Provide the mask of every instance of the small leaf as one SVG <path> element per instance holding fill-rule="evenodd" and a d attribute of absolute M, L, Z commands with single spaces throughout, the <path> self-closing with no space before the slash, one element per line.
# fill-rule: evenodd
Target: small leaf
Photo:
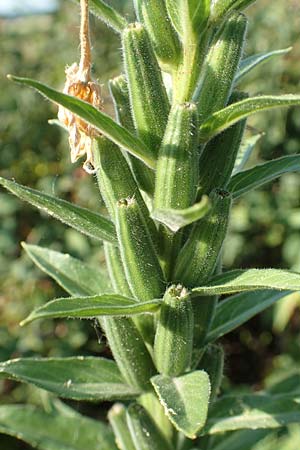
<path fill-rule="evenodd" d="M 51 277 L 70 294 L 76 296 L 83 296 L 103 293 L 112 291 L 107 274 L 85 264 L 81 261 L 68 255 L 50 249 L 28 244 L 22 243 L 22 245 L 28 255 L 39 268 L 45 272 Z"/>
<path fill-rule="evenodd" d="M 274 380 L 267 390 L 268 393 L 274 395 L 287 395 L 294 398 L 299 398 L 300 394 L 300 373 L 299 369 L 291 369 L 286 375 L 287 368 L 283 367 L 282 374 L 274 374 L 275 378 L 275 384 Z M 278 378 L 279 375 L 279 380 Z"/>
<path fill-rule="evenodd" d="M 74 414 L 66 414 L 62 411 L 56 410 L 48 413 L 38 407 L 30 405 L 2 405 L 0 408 L 0 433 L 10 435 L 22 440 L 40 450 L 80 450 L 84 449 L 95 450 L 117 450 L 111 430 L 98 420 L 95 420 L 85 417 L 74 411 Z"/>
<path fill-rule="evenodd" d="M 210 385 L 209 378 L 206 372 L 198 370 L 175 378 L 171 378 L 163 375 L 158 375 L 151 378 L 152 383 L 166 414 L 177 430 L 182 432 L 188 437 L 195 438 L 197 433 L 202 429 L 206 421 L 210 391 Z"/>
<path fill-rule="evenodd" d="M 57 126 L 61 128 L 65 131 L 69 131 L 68 130 L 67 126 L 57 119 L 49 119 L 48 122 L 49 125 L 53 125 Z"/>
<path fill-rule="evenodd" d="M 222 435 L 222 439 L 218 440 L 218 444 L 213 447 L 213 450 L 254 450 L 253 446 L 266 437 L 271 432 L 267 430 L 243 430 L 241 431 L 237 431 L 233 433 L 229 433 L 225 435 Z"/>
<path fill-rule="evenodd" d="M 208 20 L 210 13 L 211 4 L 211 0 L 188 0 L 190 15 L 192 23 L 193 30 L 197 33 L 201 32 L 203 28 L 203 24 Z"/>
<path fill-rule="evenodd" d="M 162 300 L 152 300 L 144 302 L 138 302 L 137 300 L 124 297 L 120 295 L 111 293 L 112 294 L 106 294 L 87 297 L 73 297 L 56 299 L 51 301 L 32 311 L 28 317 L 19 324 L 23 326 L 34 320 L 45 318 L 92 318 L 98 316 L 125 316 L 158 311 Z"/>
<path fill-rule="evenodd" d="M 246 291 L 254 291 L 264 289 L 299 291 L 300 289 L 300 274 L 290 271 L 275 269 L 247 269 L 245 270 L 237 270 L 229 271 L 214 277 L 204 286 L 194 288 L 192 292 L 195 296 L 218 295 Z"/>
<path fill-rule="evenodd" d="M 118 33 L 121 33 L 126 26 L 127 26 L 127 22 L 125 18 L 121 15 L 113 8 L 102 0 L 89 0 L 89 4 L 90 12 L 105 23 L 114 30 Z"/>
<path fill-rule="evenodd" d="M 108 413 L 108 419 L 114 432 L 118 446 L 120 450 L 136 450 L 133 442 L 127 425 L 126 416 L 126 409 L 124 405 L 120 403 L 115 403 L 111 408 Z"/>
<path fill-rule="evenodd" d="M 0 177 L 0 184 L 22 200 L 27 202 L 82 233 L 99 240 L 105 240 L 116 245 L 116 237 L 113 223 L 108 219 L 101 215 L 61 199 L 57 198 L 36 190 L 20 185 L 15 182 Z"/>
<path fill-rule="evenodd" d="M 215 0 L 211 3 L 213 3 L 212 12 L 212 20 L 218 20 L 223 18 L 229 11 L 234 11 L 232 10 L 238 11 L 242 10 L 246 8 L 253 3 L 254 3 L 255 0 Z"/>
<path fill-rule="evenodd" d="M 177 31 L 180 35 L 184 35 L 187 31 L 192 33 L 199 34 L 203 29 L 203 25 L 207 22 L 210 12 L 210 6 L 211 0 L 166 0 L 167 7 L 169 15 L 174 26 Z"/>
<path fill-rule="evenodd" d="M 205 120 L 200 128 L 200 136 L 201 142 L 206 142 L 216 135 L 243 119 L 249 116 L 259 112 L 268 110 L 279 107 L 284 107 L 300 105 L 300 95 L 285 95 L 277 96 L 263 95 L 265 96 L 252 97 L 232 104 L 214 113 Z"/>
<path fill-rule="evenodd" d="M 77 115 L 100 131 L 105 136 L 142 161 L 151 168 L 155 168 L 155 159 L 152 150 L 147 147 L 141 140 L 129 132 L 129 131 L 118 124 L 110 117 L 97 109 L 90 104 L 75 97 L 64 94 L 37 81 L 28 78 L 24 78 L 8 75 L 9 79 L 16 82 L 27 85 L 33 88 L 53 102 L 62 106 Z"/>
<path fill-rule="evenodd" d="M 128 408 L 126 413 L 127 423 L 134 446 L 136 450 L 171 450 L 171 447 L 160 429 L 154 420 L 142 405 L 137 403 L 133 404 L 130 404 Z"/>
<path fill-rule="evenodd" d="M 0 363 L 0 378 L 7 378 L 32 384 L 64 398 L 92 401 L 126 399 L 134 398 L 140 394 L 136 389 L 127 385 L 114 361 L 98 357 L 80 357 L 58 358 L 30 358 L 16 359 Z"/>
<path fill-rule="evenodd" d="M 200 219 L 206 215 L 209 211 L 211 206 L 208 196 L 204 195 L 201 200 L 201 201 L 188 208 L 184 209 L 157 209 L 152 212 L 151 217 L 154 219 L 170 228 L 173 232 L 177 232 L 179 229 L 184 227 Z"/>
<path fill-rule="evenodd" d="M 257 314 L 261 312 L 282 298 L 290 294 L 290 291 L 279 291 L 265 290 L 267 291 L 241 293 L 227 298 L 219 303 L 216 309 L 216 312 L 207 338 L 207 342 L 213 341 L 230 332 L 244 323 Z"/>
<path fill-rule="evenodd" d="M 299 171 L 300 169 L 300 155 L 289 155 L 270 161 L 264 163 L 236 174 L 232 177 L 227 188 L 233 194 L 233 198 L 237 198 L 251 190 L 256 188 L 279 177 L 281 175 L 285 173 Z"/>
<path fill-rule="evenodd" d="M 300 304 L 300 296 L 298 292 L 294 292 L 282 301 L 277 303 L 272 313 L 272 323 L 273 321 L 272 327 L 275 334 L 282 334 L 289 325 L 291 321 L 294 316 L 295 311 L 299 308 Z"/>
<path fill-rule="evenodd" d="M 212 434 L 243 429 L 269 429 L 282 427 L 294 422 L 299 423 L 300 419 L 300 406 L 299 402 L 292 399 L 288 396 L 275 396 L 263 394 L 247 394 L 245 395 L 225 396 L 217 401 L 212 405 L 206 425 L 203 434 Z"/>
<path fill-rule="evenodd" d="M 237 83 L 241 81 L 244 77 L 246 75 L 254 68 L 259 65 L 265 62 L 266 62 L 276 56 L 279 56 L 284 55 L 288 53 L 292 50 L 292 46 L 288 48 L 272 51 L 265 53 L 261 53 L 250 56 L 241 61 L 238 72 L 235 78 L 235 83 Z"/>
<path fill-rule="evenodd" d="M 238 152 L 232 174 L 232 176 L 239 172 L 244 168 L 248 161 L 255 147 L 256 143 L 260 140 L 264 133 L 259 133 L 248 138 L 244 141 L 242 143 Z"/>

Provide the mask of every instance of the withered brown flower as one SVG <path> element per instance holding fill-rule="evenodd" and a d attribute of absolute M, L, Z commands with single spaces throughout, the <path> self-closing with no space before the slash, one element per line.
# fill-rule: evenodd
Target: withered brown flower
<path fill-rule="evenodd" d="M 89 27 L 88 4 L 88 0 L 81 0 L 81 27 L 80 31 L 81 53 L 80 64 L 75 63 L 65 69 L 66 81 L 63 91 L 64 93 L 78 98 L 91 104 L 97 109 L 101 109 L 102 105 L 101 92 L 100 85 L 91 79 L 91 52 L 89 34 Z M 69 143 L 71 151 L 71 161 L 74 163 L 80 158 L 86 155 L 86 160 L 83 167 L 88 173 L 94 173 L 95 169 L 93 160 L 92 149 L 92 140 L 101 134 L 97 130 L 82 119 L 63 107 L 59 105 L 58 118 L 65 126 L 68 130 L 69 134 Z"/>

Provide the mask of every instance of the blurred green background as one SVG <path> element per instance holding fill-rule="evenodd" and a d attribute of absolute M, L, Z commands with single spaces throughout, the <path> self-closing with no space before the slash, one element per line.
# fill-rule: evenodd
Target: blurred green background
<path fill-rule="evenodd" d="M 83 171 L 80 163 L 71 166 L 67 138 L 63 130 L 47 122 L 56 116 L 56 108 L 29 89 L 12 84 L 6 78 L 7 73 L 33 77 L 57 88 L 63 88 L 65 66 L 78 60 L 79 49 L 78 45 L 79 13 L 77 5 L 68 0 L 54 2 L 54 11 L 46 14 L 32 14 L 33 2 L 22 2 L 24 15 L 9 17 L 0 10 L 0 46 L 1 52 L 0 83 L 0 175 L 99 211 L 104 208 L 99 197 L 94 179 Z M 24 204 L 2 190 L 0 196 L 0 360 L 21 356 L 57 356 L 77 354 L 100 354 L 105 346 L 105 340 L 89 321 L 40 321 L 21 329 L 18 324 L 33 308 L 56 296 L 64 295 L 62 290 L 36 268 L 22 252 L 19 241 L 25 241 L 69 253 L 96 265 L 103 264 L 103 253 L 98 244 Z M 224 267 L 282 267 L 300 271 L 300 174 L 287 174 L 277 181 L 245 196 L 234 206 L 229 235 L 224 250 Z M 226 373 L 223 389 L 262 389 L 272 380 L 300 370 L 300 295 L 294 294 L 223 339 L 226 352 Z M 252 95 L 262 93 L 300 93 L 300 0 L 260 0 L 246 12 L 250 19 L 245 55 L 292 46 L 293 50 L 286 56 L 274 59 L 257 69 L 245 79 L 242 88 Z M 265 133 L 258 143 L 249 164 L 253 165 L 272 158 L 300 152 L 300 107 L 258 115 L 249 121 L 248 135 L 258 132 Z M 100 22 L 91 18 L 94 61 L 94 75 L 103 85 L 106 112 L 113 113 L 106 85 L 107 80 L 120 72 L 120 43 L 117 36 Z M 0 381 L 0 403 L 15 402 L 44 403 L 48 397 L 41 390 L 9 381 Z M 296 426 L 254 450 L 270 449 L 296 450 L 300 448 L 300 427 Z M 130 18 L 132 14 L 131 7 L 126 0 L 110 0 L 113 5 Z M 94 416 L 101 416 L 101 407 L 74 403 L 74 407 Z M 0 441 L 6 449 L 30 448 L 23 444 L 0 435 Z"/>

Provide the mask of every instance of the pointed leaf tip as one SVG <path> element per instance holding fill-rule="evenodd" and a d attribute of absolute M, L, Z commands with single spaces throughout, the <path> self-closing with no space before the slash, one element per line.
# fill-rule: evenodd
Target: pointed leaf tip
<path fill-rule="evenodd" d="M 113 291 L 106 271 L 101 271 L 91 266 L 85 264 L 80 260 L 73 257 L 68 254 L 61 253 L 48 248 L 22 243 L 22 246 L 33 262 L 43 271 L 52 278 L 72 296 L 84 296 L 108 293 Z"/>
<path fill-rule="evenodd" d="M 59 198 L 19 184 L 13 181 L 0 177 L 0 184 L 9 191 L 22 200 L 27 202 L 80 232 L 96 239 L 105 240 L 114 244 L 116 244 L 116 238 L 114 225 L 111 220 L 102 215 Z"/>
<path fill-rule="evenodd" d="M 207 118 L 200 127 L 200 141 L 204 143 L 239 121 L 259 112 L 267 111 L 276 108 L 281 107 L 300 106 L 300 95 L 286 94 L 278 96 L 264 95 L 255 97 L 251 97 L 241 101 L 231 104 L 223 109 L 217 111 Z"/>
<path fill-rule="evenodd" d="M 209 211 L 211 207 L 211 203 L 208 196 L 204 195 L 201 199 L 201 201 L 185 209 L 156 209 L 152 211 L 151 217 L 161 223 L 167 226 L 171 231 L 176 232 L 180 229 L 197 221 L 204 217 Z"/>
<path fill-rule="evenodd" d="M 79 400 L 93 401 L 131 399 L 139 395 L 139 390 L 128 385 L 122 376 L 115 362 L 101 357 L 91 357 L 79 356 L 77 357 L 55 358 L 21 358 L 10 360 L 0 363 L 0 371 L 1 377 L 31 384 L 64 398 Z"/>
<path fill-rule="evenodd" d="M 145 313 L 151 313 L 155 312 L 160 308 L 161 300 L 153 300 L 142 302 L 116 294 L 111 293 L 107 294 L 84 297 L 71 297 L 55 299 L 36 309 L 26 318 L 19 324 L 22 326 L 26 325 L 34 320 L 46 318 L 91 318 L 99 316 L 127 316 Z"/>
<path fill-rule="evenodd" d="M 288 155 L 280 158 L 265 162 L 246 170 L 234 174 L 229 183 L 228 189 L 232 194 L 234 198 L 237 198 L 253 189 L 254 189 L 277 178 L 285 173 L 300 171 L 300 155 Z"/>
<path fill-rule="evenodd" d="M 220 274 L 215 276 L 206 283 L 206 286 L 197 287 L 192 289 L 192 294 L 195 296 L 209 296 L 226 294 L 245 291 L 256 291 L 268 289 L 283 291 L 300 291 L 300 273 L 278 269 L 247 269 L 243 270 L 237 269 Z"/>

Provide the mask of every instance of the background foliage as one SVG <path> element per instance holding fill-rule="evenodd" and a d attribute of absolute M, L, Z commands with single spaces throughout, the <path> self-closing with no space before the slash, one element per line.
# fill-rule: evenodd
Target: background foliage
<path fill-rule="evenodd" d="M 80 165 L 71 165 L 66 137 L 64 131 L 46 122 L 57 114 L 55 108 L 35 95 L 33 91 L 18 88 L 4 78 L 7 73 L 21 74 L 38 79 L 52 86 L 61 87 L 64 81 L 64 66 L 78 60 L 77 38 L 79 15 L 73 13 L 77 6 L 66 0 L 60 2 L 58 11 L 50 15 L 20 17 L 13 19 L 0 18 L 1 47 L 0 106 L 0 175 L 13 178 L 19 182 L 73 201 L 78 204 L 100 210 L 104 207 L 97 199 L 95 181 L 83 171 Z M 3 191 L 0 192 L 0 286 L 0 360 L 21 356 L 63 356 L 77 354 L 99 354 L 106 342 L 95 330 L 90 322 L 54 321 L 37 322 L 21 330 L 18 324 L 33 308 L 62 293 L 55 284 L 37 270 L 22 252 L 19 242 L 23 240 L 72 254 L 98 265 L 103 261 L 102 250 L 97 243 L 40 214 Z M 224 251 L 224 266 L 229 267 L 279 267 L 300 270 L 300 174 L 287 174 L 278 181 L 246 196 L 235 205 L 228 239 Z M 300 369 L 300 295 L 294 294 L 263 315 L 255 318 L 223 340 L 227 356 L 224 391 L 232 384 L 239 390 L 253 387 L 262 388 L 288 372 Z M 300 6 L 297 0 L 275 1 L 261 0 L 247 11 L 251 17 L 249 39 L 246 50 L 248 54 L 293 46 L 293 50 L 283 58 L 277 58 L 256 70 L 244 83 L 244 88 L 252 94 L 288 92 L 295 93 L 300 91 Z M 293 108 L 256 116 L 249 122 L 251 127 L 265 134 L 258 143 L 249 165 L 300 151 L 300 111 Z M 119 44 L 117 37 L 99 22 L 92 27 L 94 48 L 95 74 L 104 83 L 113 76 L 118 74 Z M 47 394 L 35 388 L 6 381 L 0 383 L 0 402 L 47 402 Z M 296 425 L 258 446 L 254 450 L 267 449 L 297 450 L 300 444 L 300 428 Z M 84 412 L 98 418 L 105 413 L 105 409 L 83 404 Z M 0 442 L 6 443 L 6 448 L 28 448 L 12 439 L 0 436 Z M 130 15 L 126 1 L 114 0 L 113 4 Z M 112 112 L 104 87 L 105 111 Z"/>

